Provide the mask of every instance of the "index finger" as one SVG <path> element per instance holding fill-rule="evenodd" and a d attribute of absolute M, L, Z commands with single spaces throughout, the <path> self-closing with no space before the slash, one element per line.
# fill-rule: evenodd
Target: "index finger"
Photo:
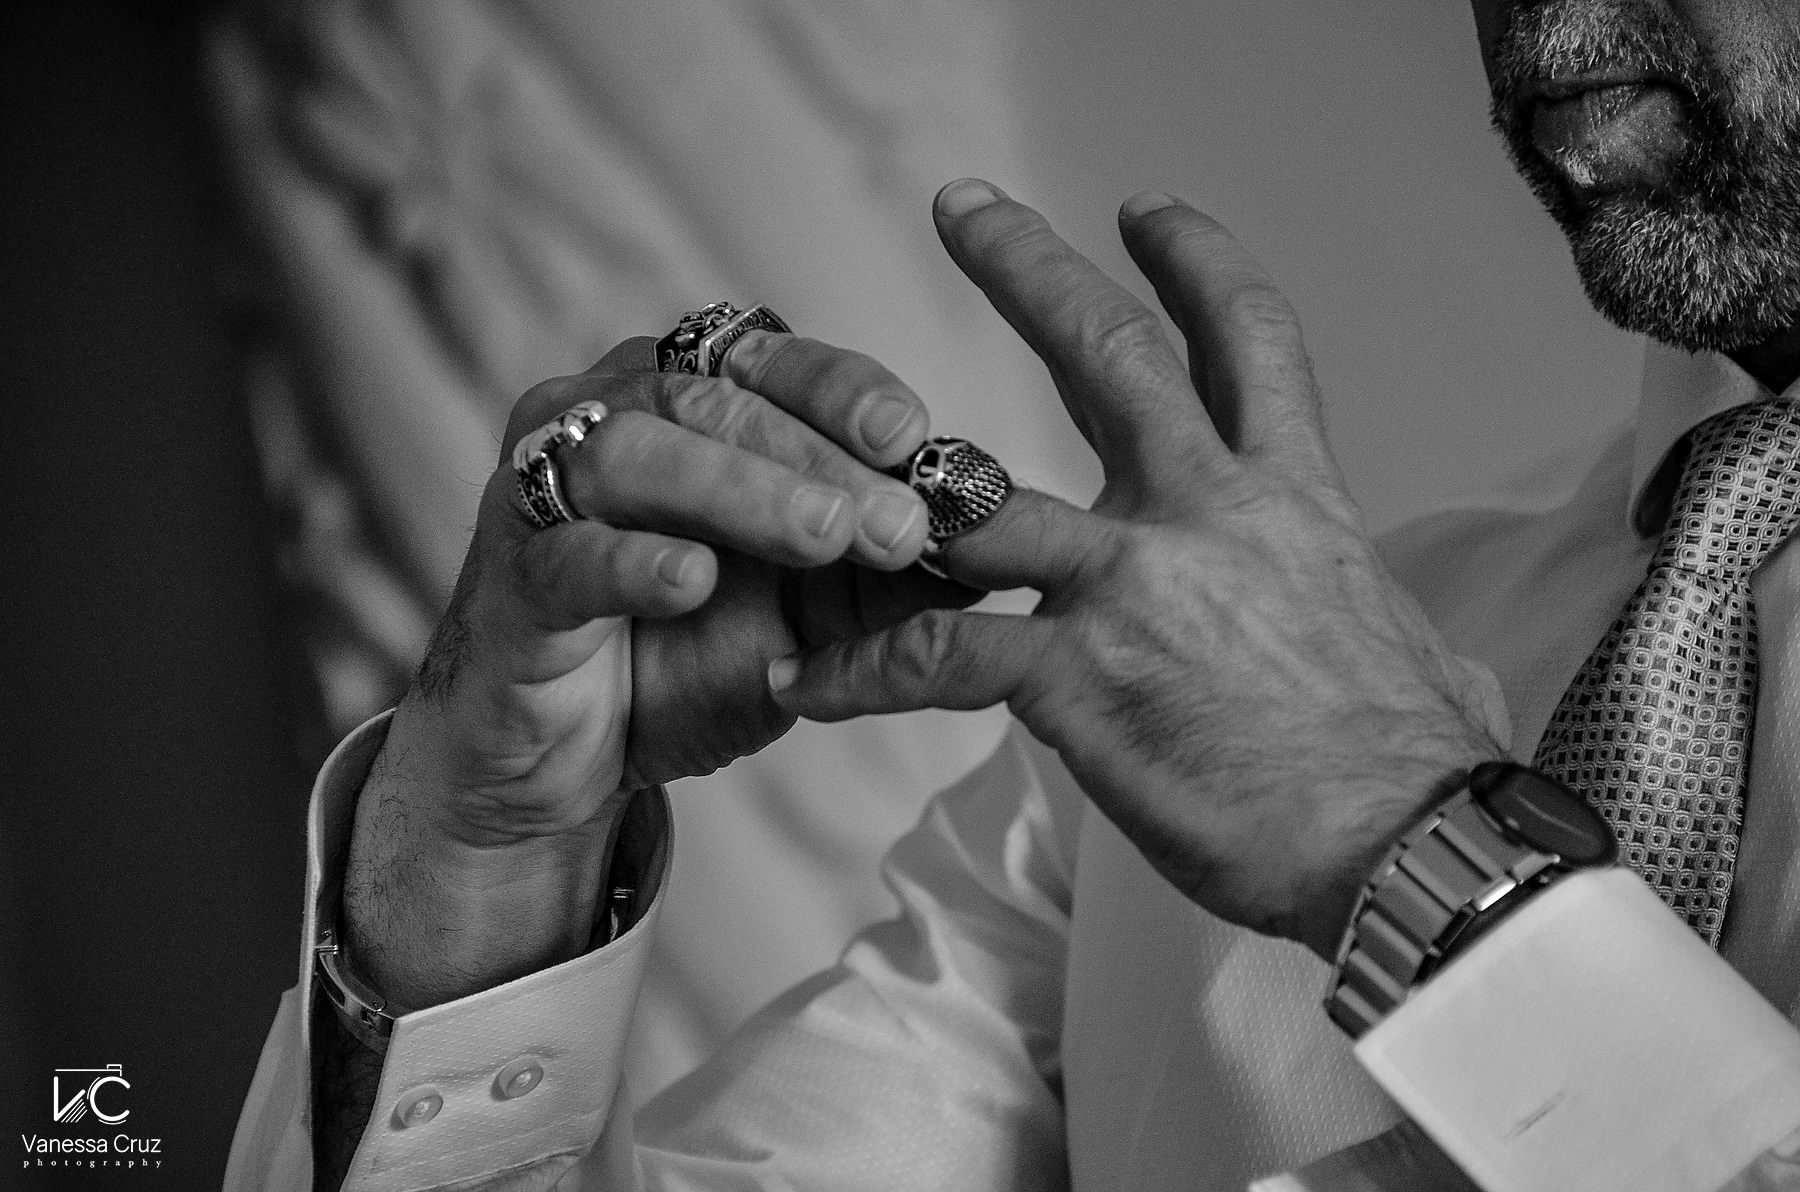
<path fill-rule="evenodd" d="M 1196 462 L 1208 470 L 1233 467 L 1232 455 L 1216 433 L 1155 313 L 1062 240 L 1037 212 L 978 180 L 966 179 L 948 184 L 935 200 L 940 235 L 954 260 L 1049 367 L 1072 417 L 1101 458 L 1110 481 L 1124 481 L 1147 493 L 1155 490 L 1161 477 L 1189 477 Z"/>
<path fill-rule="evenodd" d="M 620 342 L 582 373 L 549 378 L 533 386 L 514 405 L 504 434 L 501 453 L 503 458 L 510 453 L 510 446 L 530 430 L 557 416 L 579 401 L 601 398 L 601 394 L 593 390 L 589 383 L 597 378 L 618 377 L 640 373 L 656 373 L 655 338 L 637 335 Z"/>

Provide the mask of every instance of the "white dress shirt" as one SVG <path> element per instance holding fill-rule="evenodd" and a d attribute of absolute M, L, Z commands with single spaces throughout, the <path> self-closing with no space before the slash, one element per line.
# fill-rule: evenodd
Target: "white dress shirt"
<path fill-rule="evenodd" d="M 1720 962 L 1622 870 L 1572 877 L 1515 914 L 1352 1049 L 1319 1009 L 1327 968 L 1306 949 L 1224 924 L 1180 897 L 1085 800 L 1056 756 L 1016 729 L 978 770 L 940 795 L 884 865 L 903 913 L 854 940 L 838 965 L 778 999 L 700 1069 L 632 1117 L 617 1064 L 658 903 L 620 942 L 490 991 L 402 1018 L 346 1189 L 395 1190 L 463 1183 L 500 1188 L 1165 1189 L 1201 1192 L 1353 1186 L 1290 1173 L 1412 1116 L 1493 1192 L 1800 1188 L 1800 1033 L 1795 1033 L 1800 803 L 1800 553 L 1781 550 L 1752 579 L 1761 629 L 1762 677 L 1741 860 Z M 1641 578 L 1653 546 L 1632 527 L 1631 512 L 1670 446 L 1706 415 L 1769 394 L 1726 361 L 1651 349 L 1638 420 L 1607 444 L 1568 501 L 1548 510 L 1497 506 L 1422 519 L 1386 539 L 1385 554 L 1456 650 L 1493 668 L 1512 712 L 1514 754 L 1526 758 L 1564 687 Z M 305 951 L 301 984 L 284 998 L 238 1131 L 227 1187 L 308 1188 Z M 386 726 L 378 719 L 351 736 L 322 773 L 314 798 L 307 940 L 330 908 L 355 795 Z M 501 1097 L 495 1075 L 518 1060 L 540 1065 L 544 1077 L 524 1097 Z M 429 1121 L 405 1125 L 405 1108 L 427 1094 L 443 1104 Z"/>

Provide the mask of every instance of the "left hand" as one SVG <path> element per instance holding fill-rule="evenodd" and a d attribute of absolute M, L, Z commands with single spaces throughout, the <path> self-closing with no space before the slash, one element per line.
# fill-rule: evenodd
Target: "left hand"
<path fill-rule="evenodd" d="M 1087 793 L 1177 889 L 1221 917 L 1333 954 L 1358 889 L 1382 850 L 1477 763 L 1500 755 L 1495 728 L 1504 718 L 1490 676 L 1456 659 L 1378 559 L 1324 438 L 1313 375 L 1293 310 L 1249 254 L 1210 218 L 1162 196 L 1137 196 L 1120 214 L 1124 241 L 1188 341 L 1191 369 L 1184 368 L 1153 313 L 1060 240 L 1038 214 L 976 181 L 947 186 L 936 206 L 940 233 L 953 257 L 1048 365 L 1067 408 L 1105 466 L 1106 486 L 1091 512 L 1022 490 L 989 522 L 948 543 L 939 561 L 952 576 L 983 587 L 1035 586 L 1045 597 L 1030 618 L 932 610 L 879 633 L 827 647 L 771 667 L 771 687 L 786 708 L 820 721 L 927 706 L 970 709 L 1004 701 L 1033 733 L 1057 749 Z"/>

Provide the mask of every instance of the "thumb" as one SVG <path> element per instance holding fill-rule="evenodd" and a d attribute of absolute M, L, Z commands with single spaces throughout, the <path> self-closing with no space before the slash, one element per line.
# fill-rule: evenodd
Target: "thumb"
<path fill-rule="evenodd" d="M 1032 681 L 1034 665 L 1046 655 L 1051 642 L 1052 623 L 1039 618 L 933 609 L 878 632 L 775 661 L 769 668 L 769 687 L 774 698 L 786 711 L 817 721 L 833 722 L 864 715 L 931 708 L 973 710 L 1012 700 Z"/>

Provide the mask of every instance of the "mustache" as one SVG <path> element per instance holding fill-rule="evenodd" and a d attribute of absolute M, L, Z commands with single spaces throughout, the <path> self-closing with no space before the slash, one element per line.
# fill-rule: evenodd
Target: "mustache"
<path fill-rule="evenodd" d="M 1632 0 L 1550 0 L 1542 5 L 1515 7 L 1495 49 L 1494 96 L 1496 115 L 1519 111 L 1531 85 L 1549 79 L 1603 73 L 1629 74 L 1666 82 L 1693 96 L 1710 89 L 1704 53 L 1690 32 L 1660 8 Z"/>

